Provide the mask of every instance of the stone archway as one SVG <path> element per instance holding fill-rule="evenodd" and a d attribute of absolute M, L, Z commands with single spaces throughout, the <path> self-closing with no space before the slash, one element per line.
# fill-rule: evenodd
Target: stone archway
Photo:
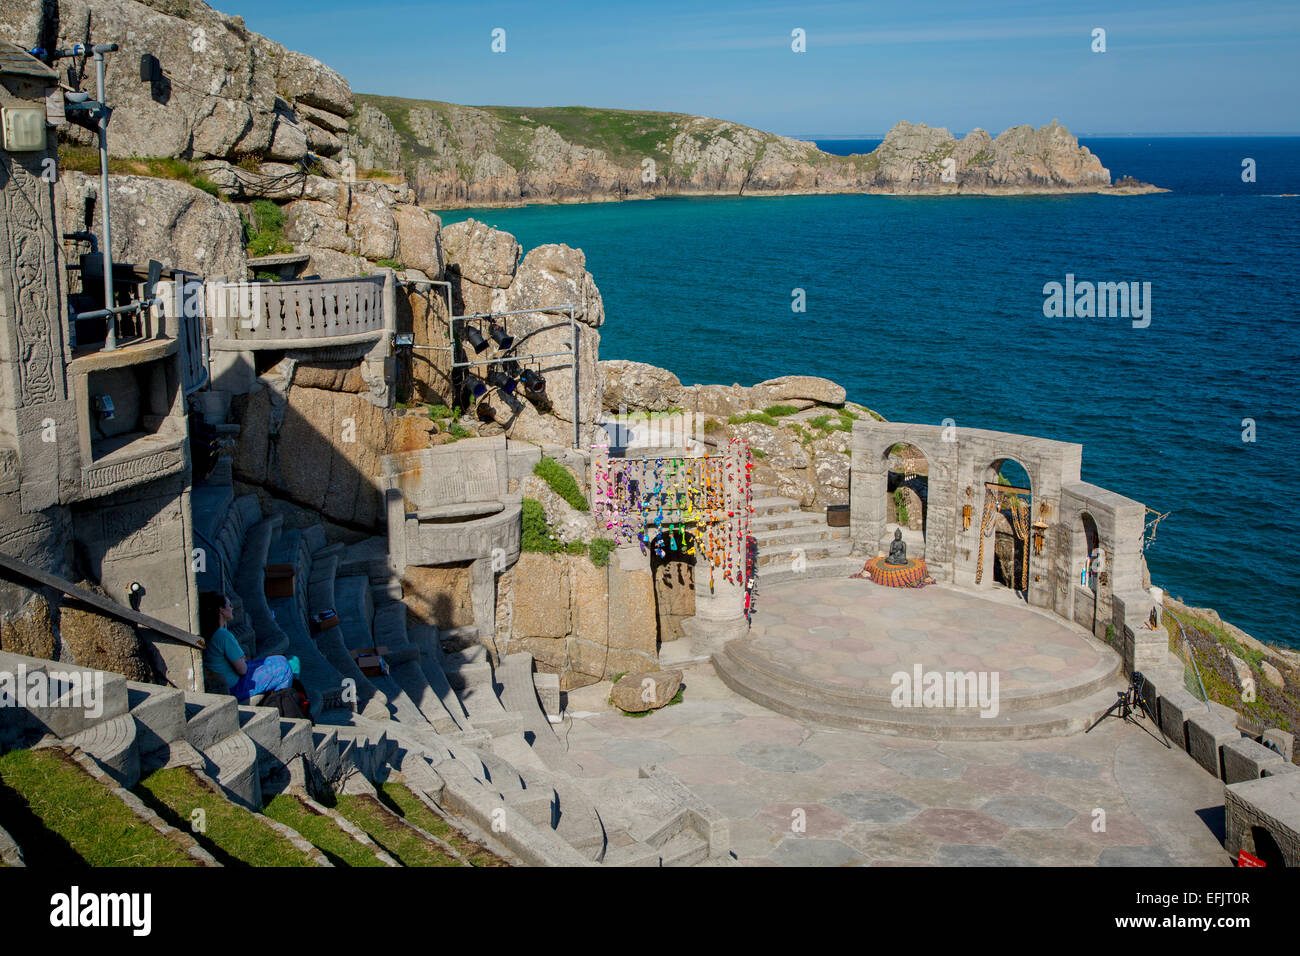
<path fill-rule="evenodd" d="M 1028 601 L 1032 558 L 1032 527 L 1033 483 L 1028 469 L 1015 458 L 1007 456 L 994 459 L 985 468 L 983 501 L 979 529 L 979 545 L 975 582 L 977 586 L 988 588 L 1001 586 L 1013 590 L 1023 600 Z"/>
<path fill-rule="evenodd" d="M 896 529 L 901 529 L 908 548 L 908 557 L 924 559 L 926 555 L 926 537 L 929 499 L 929 459 L 920 447 L 908 442 L 897 442 L 886 448 L 883 454 L 883 465 L 885 477 L 885 525 L 879 546 L 886 551 Z"/>

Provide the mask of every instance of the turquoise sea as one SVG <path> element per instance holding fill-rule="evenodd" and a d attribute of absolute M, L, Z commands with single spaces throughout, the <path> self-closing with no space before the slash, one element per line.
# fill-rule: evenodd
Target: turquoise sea
<path fill-rule="evenodd" d="M 687 199 L 454 211 L 443 215 L 444 224 L 472 217 L 514 233 L 526 249 L 551 241 L 582 248 L 606 303 L 600 357 L 634 359 L 670 368 L 686 383 L 754 383 L 781 374 L 825 375 L 889 419 L 1000 429 L 1084 444 L 1083 478 L 1169 513 L 1147 553 L 1153 580 L 1189 603 L 1210 606 L 1260 639 L 1300 646 L 1294 619 L 1300 535 L 1300 307 L 1300 195 L 1300 163 L 1300 138 L 1149 138 L 1082 139 L 1116 177 L 1126 174 L 1173 190 L 1152 196 L 898 198 L 861 195 Z M 1044 284 L 1075 281 L 1151 283 L 1150 325 L 1137 329 L 1129 318 L 1046 318 Z M 818 145 L 838 153 L 869 151 L 877 141 L 827 141 Z M 794 289 L 805 290 L 807 311 L 791 311 Z M 1256 182 L 1242 182 L 1243 159 L 1254 159 Z M 1250 419 L 1255 441 L 1242 440 Z"/>

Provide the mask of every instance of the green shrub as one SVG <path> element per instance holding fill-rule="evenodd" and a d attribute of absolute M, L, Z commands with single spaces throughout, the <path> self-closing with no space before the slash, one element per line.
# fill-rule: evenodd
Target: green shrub
<path fill-rule="evenodd" d="M 775 404 L 764 409 L 764 414 L 774 417 L 780 417 L 792 415 L 800 411 L 795 407 L 790 405 L 780 404 Z"/>
<path fill-rule="evenodd" d="M 578 511 L 588 512 L 590 506 L 572 474 L 556 460 L 548 457 L 543 457 L 534 468 L 534 474 L 542 478 L 552 490 Z"/>
<path fill-rule="evenodd" d="M 608 538 L 597 537 L 590 544 L 588 554 L 593 565 L 598 568 L 606 567 L 610 562 L 610 556 L 617 546 L 617 541 Z"/>
<path fill-rule="evenodd" d="M 830 431 L 831 416 L 828 414 L 824 414 L 815 417 L 809 420 L 809 425 L 814 428 L 823 431 Z"/>
<path fill-rule="evenodd" d="M 583 542 L 579 540 L 565 543 L 562 547 L 563 552 L 570 555 L 579 555 L 587 553 L 587 545 Z"/>
<path fill-rule="evenodd" d="M 266 199 L 258 199 L 251 202 L 245 225 L 248 235 L 247 252 L 252 257 L 291 253 L 294 247 L 284 238 L 284 212 L 276 203 Z"/>
<path fill-rule="evenodd" d="M 522 524 L 521 541 L 521 551 L 528 552 L 554 553 L 560 549 L 560 545 L 554 536 L 547 521 L 544 508 L 538 500 L 525 497 L 521 503 L 521 520 Z"/>
<path fill-rule="evenodd" d="M 449 423 L 448 432 L 455 438 L 462 438 L 475 437 L 475 433 L 461 424 L 460 422 L 453 420 Z"/>
<path fill-rule="evenodd" d="M 434 420 L 458 417 L 458 415 L 453 415 L 453 411 L 444 404 L 428 405 L 428 413 L 430 418 Z"/>
<path fill-rule="evenodd" d="M 753 457 L 760 459 L 764 459 L 769 456 L 764 450 L 756 448 L 752 450 Z"/>
<path fill-rule="evenodd" d="M 707 434 L 713 433 L 723 428 L 723 424 L 714 418 L 707 418 L 703 425 L 703 431 Z"/>
<path fill-rule="evenodd" d="M 899 486 L 894 493 L 894 498 L 896 509 L 896 519 L 898 524 L 902 525 L 906 525 L 908 521 L 909 515 L 903 488 Z"/>

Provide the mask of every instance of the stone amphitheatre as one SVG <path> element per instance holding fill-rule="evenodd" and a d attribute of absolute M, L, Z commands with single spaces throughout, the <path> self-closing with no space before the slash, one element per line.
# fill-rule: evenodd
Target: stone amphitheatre
<path fill-rule="evenodd" d="M 342 76 L 199 3 L 0 3 L 0 205 L 0 861 L 5 865 L 95 864 L 375 866 L 1102 865 L 1231 866 L 1243 851 L 1271 865 L 1300 865 L 1300 788 L 1291 735 L 1210 700 L 1171 643 L 1176 605 L 1151 583 L 1144 555 L 1151 517 L 1141 503 L 1081 480 L 1084 448 L 1049 438 L 882 419 L 831 381 L 794 374 L 750 385 L 683 385 L 669 370 L 598 356 L 605 305 L 583 252 L 556 244 L 524 251 L 513 236 L 471 220 L 444 228 L 400 178 L 356 176 L 357 108 Z M 211 634 L 199 612 L 206 592 L 230 599 L 230 631 L 247 659 L 292 658 L 307 713 L 291 717 L 258 695 L 236 700 L 204 663 Z M 96 111 L 95 54 L 108 58 L 109 153 L 146 140 L 171 164 L 78 171 L 106 122 Z M 182 45 L 199 28 L 220 55 L 227 110 L 201 107 L 209 81 L 181 71 Z M 90 816 L 130 823 L 120 844 L 96 838 Z M 1295 658 L 1269 650 L 1282 687 L 1297 679 Z M 288 252 L 248 241 L 277 231 Z M 74 52 L 87 36 L 117 49 Z M 195 806 L 223 827 L 192 826 Z"/>

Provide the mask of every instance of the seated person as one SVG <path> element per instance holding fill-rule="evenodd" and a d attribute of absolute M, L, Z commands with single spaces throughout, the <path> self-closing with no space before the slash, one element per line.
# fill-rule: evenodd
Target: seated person
<path fill-rule="evenodd" d="M 225 688 L 209 687 L 209 692 L 233 694 L 240 702 L 247 702 L 250 698 L 291 687 L 294 681 L 296 660 L 277 655 L 248 660 L 238 641 L 226 626 L 233 619 L 233 609 L 226 595 L 215 592 L 203 592 L 200 596 L 200 628 L 206 642 L 203 652 L 204 669 L 224 682 Z"/>

